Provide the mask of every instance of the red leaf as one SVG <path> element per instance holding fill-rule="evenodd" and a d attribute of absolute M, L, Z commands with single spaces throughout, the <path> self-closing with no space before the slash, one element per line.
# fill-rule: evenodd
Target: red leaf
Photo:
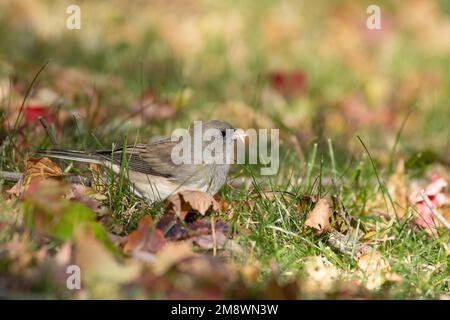
<path fill-rule="evenodd" d="M 54 123 L 55 121 L 55 115 L 51 112 L 47 106 L 41 105 L 34 105 L 30 104 L 25 110 L 25 120 L 28 122 L 33 122 L 37 120 L 40 117 L 46 118 L 49 123 Z"/>
<path fill-rule="evenodd" d="M 307 79 L 306 73 L 301 70 L 296 70 L 292 71 L 276 71 L 272 72 L 269 76 L 271 85 L 274 89 L 278 91 L 284 95 L 299 95 L 305 93 L 306 89 Z"/>

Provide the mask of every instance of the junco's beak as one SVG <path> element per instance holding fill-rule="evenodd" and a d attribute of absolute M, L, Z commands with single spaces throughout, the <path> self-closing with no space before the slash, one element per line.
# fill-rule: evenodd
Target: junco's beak
<path fill-rule="evenodd" d="M 248 135 L 241 129 L 236 129 L 238 130 L 235 130 L 232 136 L 233 141 L 234 140 L 238 140 L 238 139 L 244 143 L 245 143 L 245 139 Z"/>

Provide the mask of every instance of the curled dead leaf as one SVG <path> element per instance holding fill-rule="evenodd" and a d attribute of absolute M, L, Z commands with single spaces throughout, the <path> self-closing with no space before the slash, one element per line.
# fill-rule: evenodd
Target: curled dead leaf
<path fill-rule="evenodd" d="M 190 211 L 194 210 L 198 211 L 203 216 L 210 207 L 214 210 L 220 210 L 220 206 L 218 202 L 210 195 L 204 192 L 198 191 L 184 191 L 179 193 L 172 195 L 168 197 L 166 202 L 169 209 L 173 210 L 176 215 L 182 220 L 184 220 L 186 216 Z"/>
<path fill-rule="evenodd" d="M 308 215 L 306 220 L 304 224 L 305 228 L 312 228 L 317 230 L 315 234 L 320 235 L 329 230 L 330 228 L 330 224 L 329 220 L 330 216 L 330 205 L 328 200 L 324 198 L 320 199 L 313 209 Z"/>
<path fill-rule="evenodd" d="M 41 158 L 27 158 L 25 166 L 25 171 L 24 175 L 30 178 L 38 176 L 44 178 L 61 178 L 64 174 L 62 170 L 59 165 L 54 162 L 46 157 Z"/>
<path fill-rule="evenodd" d="M 6 192 L 10 194 L 16 195 L 20 194 L 26 190 L 32 179 L 47 179 L 47 178 L 60 180 L 65 175 L 59 165 L 54 162 L 48 158 L 45 157 L 41 158 L 28 158 L 25 162 L 25 170 L 22 178 L 10 189 Z"/>

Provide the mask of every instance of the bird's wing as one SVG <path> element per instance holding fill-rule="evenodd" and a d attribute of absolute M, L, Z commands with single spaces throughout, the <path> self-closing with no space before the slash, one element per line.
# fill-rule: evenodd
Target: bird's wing
<path fill-rule="evenodd" d="M 172 148 L 179 142 L 166 139 L 160 141 L 148 144 L 138 144 L 126 147 L 125 149 L 125 153 L 128 169 L 147 174 L 169 178 L 174 176 L 175 169 L 178 173 L 181 168 L 172 162 L 171 156 Z M 115 150 L 111 150 L 97 151 L 97 154 L 106 160 L 112 161 L 115 164 L 121 166 L 124 148 L 120 148 Z"/>

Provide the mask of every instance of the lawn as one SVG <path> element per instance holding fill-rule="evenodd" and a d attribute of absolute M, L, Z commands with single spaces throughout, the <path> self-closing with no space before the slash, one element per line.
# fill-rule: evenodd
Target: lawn
<path fill-rule="evenodd" d="M 101 299 L 253 299 L 449 299 L 450 143 L 450 2 L 419 0 L 404 2 L 379 1 L 382 28 L 371 30 L 366 26 L 370 1 L 128 1 L 1 1 L 0 9 L 0 298 Z M 279 170 L 273 175 L 260 175 L 265 164 L 232 164 L 227 183 L 216 195 L 196 194 L 197 204 L 182 193 L 152 204 L 134 194 L 125 160 L 118 175 L 96 165 L 38 157 L 35 150 L 54 147 L 90 151 L 149 141 L 190 125 L 193 120 L 223 119 L 239 129 L 279 129 Z M 80 29 L 67 28 L 67 7 L 75 2 L 80 10 Z"/>

